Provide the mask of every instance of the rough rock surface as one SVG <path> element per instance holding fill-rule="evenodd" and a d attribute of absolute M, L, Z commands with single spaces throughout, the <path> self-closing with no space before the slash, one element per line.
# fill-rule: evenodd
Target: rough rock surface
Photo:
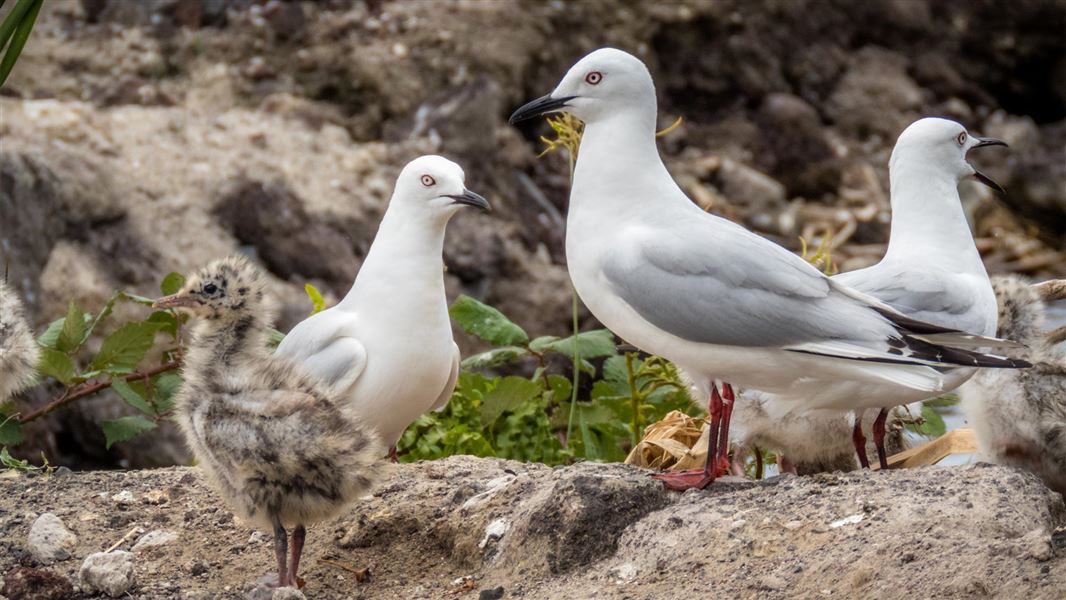
<path fill-rule="evenodd" d="M 127 551 L 97 552 L 86 557 L 79 571 L 78 576 L 82 587 L 88 592 L 101 592 L 113 597 L 119 597 L 126 593 L 132 586 L 134 582 L 133 554 Z"/>
<path fill-rule="evenodd" d="M 73 547 L 77 544 L 77 538 L 65 525 L 62 520 L 52 513 L 43 513 L 32 523 L 27 539 L 27 549 L 41 564 L 48 564 L 70 558 Z"/>
<path fill-rule="evenodd" d="M 777 477 L 759 482 L 725 478 L 704 492 L 669 493 L 639 470 L 621 465 L 581 464 L 564 468 L 469 457 L 454 457 L 438 461 L 396 466 L 388 480 L 344 516 L 310 529 L 302 571 L 308 599 L 377 598 L 636 598 L 656 600 L 704 596 L 739 598 L 994 598 L 1059 599 L 1066 583 L 1066 506 L 1030 474 L 982 463 L 961 467 Z M 128 592 L 130 598 L 237 599 L 274 566 L 270 535 L 251 531 L 222 506 L 195 469 L 173 468 L 138 472 L 86 472 L 59 478 L 0 478 L 0 575 L 37 562 L 20 549 L 29 521 L 15 506 L 44 506 L 74 525 L 79 541 L 74 553 L 78 559 L 122 541 L 117 553 L 135 542 L 135 528 L 164 527 L 179 538 L 131 561 L 136 583 Z M 49 567 L 57 574 L 77 579 L 74 562 Z M 110 498 L 125 489 L 134 493 L 135 503 L 119 504 Z"/>

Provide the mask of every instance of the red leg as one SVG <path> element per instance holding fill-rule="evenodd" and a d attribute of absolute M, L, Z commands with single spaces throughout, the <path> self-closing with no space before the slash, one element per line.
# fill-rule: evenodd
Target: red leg
<path fill-rule="evenodd" d="M 298 570 L 304 544 L 306 533 L 306 529 L 302 524 L 293 529 L 291 540 L 291 554 L 288 571 L 288 582 L 283 585 L 299 589 L 300 588 L 298 574 Z"/>
<path fill-rule="evenodd" d="M 862 430 L 862 420 L 860 414 L 856 414 L 855 422 L 853 432 L 853 444 L 862 468 L 868 469 L 870 466 L 866 451 L 866 440 Z"/>
<path fill-rule="evenodd" d="M 778 465 L 780 474 L 788 473 L 793 475 L 797 475 L 797 469 L 795 463 L 789 459 L 786 455 L 780 454 L 778 456 Z"/>
<path fill-rule="evenodd" d="M 397 449 L 395 445 L 391 445 L 388 450 L 388 455 L 390 459 L 390 462 L 394 463 L 398 463 L 398 458 Z"/>
<path fill-rule="evenodd" d="M 729 427 L 735 399 L 733 388 L 730 384 L 724 382 L 722 395 L 723 401 L 722 422 L 720 426 L 720 430 L 718 444 L 719 449 L 718 456 L 719 474 L 725 474 L 729 472 Z"/>
<path fill-rule="evenodd" d="M 886 426 L 886 422 L 888 414 L 888 410 L 882 407 L 872 426 L 872 432 L 878 455 L 879 463 L 881 469 L 889 469 L 888 464 L 885 446 Z"/>
<path fill-rule="evenodd" d="M 286 531 L 280 521 L 276 521 L 274 527 L 274 539 L 275 553 L 278 570 L 278 580 L 277 587 L 286 587 L 288 584 L 288 575 L 286 562 L 288 550 L 288 541 Z"/>
<path fill-rule="evenodd" d="M 764 471 L 763 456 L 761 451 L 756 445 L 753 450 L 756 463 L 755 466 L 755 479 L 760 481 L 763 477 Z"/>
<path fill-rule="evenodd" d="M 716 386 L 712 381 L 708 409 L 710 421 L 706 463 L 704 469 L 697 469 L 679 472 L 664 473 L 654 474 L 653 478 L 660 480 L 666 488 L 676 491 L 684 491 L 688 489 L 702 489 L 715 480 L 719 431 L 721 426 L 722 410 L 722 399 Z"/>

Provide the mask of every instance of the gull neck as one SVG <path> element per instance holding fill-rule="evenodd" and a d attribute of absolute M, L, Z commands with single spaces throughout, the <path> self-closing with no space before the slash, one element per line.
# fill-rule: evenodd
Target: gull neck
<path fill-rule="evenodd" d="M 892 216 L 889 245 L 886 256 L 909 255 L 935 256 L 944 264 L 958 268 L 980 266 L 982 272 L 984 268 L 976 248 L 971 231 L 961 205 L 957 179 L 934 164 L 918 161 L 901 161 L 892 165 L 890 176 L 890 189 Z"/>

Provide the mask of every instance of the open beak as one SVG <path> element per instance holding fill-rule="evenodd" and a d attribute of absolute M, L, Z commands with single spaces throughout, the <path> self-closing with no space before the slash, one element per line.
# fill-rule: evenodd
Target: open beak
<path fill-rule="evenodd" d="M 152 308 L 157 309 L 163 309 L 185 307 L 191 307 L 197 305 L 198 301 L 191 295 L 179 293 L 163 297 L 158 299 L 153 303 Z"/>
<path fill-rule="evenodd" d="M 446 195 L 446 197 L 452 198 L 454 203 L 471 206 L 475 207 L 484 211 L 491 211 L 491 208 L 487 200 L 483 197 L 469 190 L 464 190 L 463 194 L 453 195 Z"/>
<path fill-rule="evenodd" d="M 568 102 L 577 96 L 569 96 L 558 98 L 552 98 L 550 94 L 527 103 L 516 110 L 509 118 L 509 124 L 513 125 L 519 122 L 531 119 L 546 114 L 560 111 L 568 106 Z"/>
<path fill-rule="evenodd" d="M 1005 189 L 989 177 L 974 168 L 973 178 L 1000 193 L 1005 193 Z M 972 146 L 971 149 L 989 146 L 1001 146 L 1008 147 L 1007 143 L 1001 140 L 994 138 L 982 138 L 974 137 L 979 142 Z"/>

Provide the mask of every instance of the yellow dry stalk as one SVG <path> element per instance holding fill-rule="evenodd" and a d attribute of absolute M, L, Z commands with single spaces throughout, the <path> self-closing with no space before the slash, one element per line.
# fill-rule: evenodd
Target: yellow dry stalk
<path fill-rule="evenodd" d="M 541 141 L 547 146 L 537 157 L 542 157 L 561 148 L 566 149 L 572 162 L 576 160 L 584 125 L 580 120 L 569 113 L 564 112 L 556 116 L 548 116 L 546 120 L 555 133 L 556 139 L 550 139 L 545 136 L 540 137 Z M 670 126 L 656 133 L 657 138 L 667 135 L 677 129 L 683 123 L 683 117 L 679 116 Z"/>
<path fill-rule="evenodd" d="M 812 254 L 809 253 L 810 249 L 807 241 L 801 235 L 799 238 L 801 245 L 801 257 L 806 260 L 827 275 L 831 275 L 836 274 L 838 270 L 832 259 L 832 242 L 833 236 L 830 230 L 826 235 L 822 237 L 818 246 Z"/>

